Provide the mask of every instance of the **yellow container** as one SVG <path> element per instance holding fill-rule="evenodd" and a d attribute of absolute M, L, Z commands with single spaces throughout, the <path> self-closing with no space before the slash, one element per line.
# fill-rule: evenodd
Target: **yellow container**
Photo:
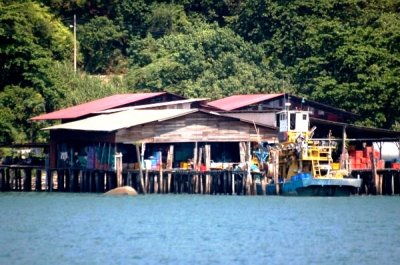
<path fill-rule="evenodd" d="M 180 164 L 180 168 L 184 169 L 188 169 L 189 167 L 189 163 L 185 162 L 181 162 Z"/>
<path fill-rule="evenodd" d="M 340 164 L 338 163 L 333 163 L 331 164 L 332 170 L 339 170 L 340 168 Z"/>

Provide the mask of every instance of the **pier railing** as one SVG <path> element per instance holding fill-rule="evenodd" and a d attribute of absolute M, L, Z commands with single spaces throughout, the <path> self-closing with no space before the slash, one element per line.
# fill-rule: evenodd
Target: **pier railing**
<path fill-rule="evenodd" d="M 176 193 L 199 194 L 253 195 L 267 195 L 267 184 L 272 180 L 265 176 L 264 172 L 252 172 L 233 170 L 215 170 L 203 171 L 180 169 L 164 170 L 143 170 L 143 171 L 127 169 L 118 174 L 111 170 L 100 170 L 76 168 L 47 168 L 43 166 L 17 165 L 0 165 L 0 191 L 24 191 L 91 192 L 102 193 L 119 186 L 131 186 L 140 193 L 145 194 L 149 193 L 160 194 Z M 391 195 L 400 194 L 400 169 L 378 169 L 375 176 L 370 170 L 353 170 L 352 175 L 363 180 L 362 186 L 359 190 L 359 194 L 374 194 Z"/>

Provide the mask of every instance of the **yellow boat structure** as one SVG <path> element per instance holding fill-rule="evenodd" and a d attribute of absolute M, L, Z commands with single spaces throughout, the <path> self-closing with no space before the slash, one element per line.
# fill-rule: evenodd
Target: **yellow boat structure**
<path fill-rule="evenodd" d="M 287 109 L 277 113 L 279 131 L 278 138 L 278 143 L 272 146 L 270 150 L 270 162 L 272 165 L 272 172 L 276 176 L 273 184 L 269 184 L 268 190 L 270 194 L 320 196 L 347 196 L 355 192 L 361 185 L 362 180 L 352 177 L 347 170 L 340 169 L 339 163 L 334 163 L 332 156 L 332 152 L 337 148 L 337 142 L 332 140 L 330 135 L 325 139 L 313 139 L 315 127 L 310 129 L 310 112 L 303 110 L 291 110 Z"/>

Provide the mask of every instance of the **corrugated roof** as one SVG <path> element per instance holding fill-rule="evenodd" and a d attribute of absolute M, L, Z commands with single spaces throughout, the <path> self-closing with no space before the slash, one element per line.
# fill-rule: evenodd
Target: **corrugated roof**
<path fill-rule="evenodd" d="M 209 98 L 190 98 L 192 99 L 176 100 L 172 101 L 164 102 L 149 104 L 134 106 L 110 109 L 97 112 L 95 113 L 99 113 L 103 114 L 106 113 L 110 113 L 122 111 L 130 109 L 151 109 L 156 108 L 165 107 L 173 105 L 185 104 L 188 103 L 201 102 L 209 100 Z"/>
<path fill-rule="evenodd" d="M 257 94 L 239 95 L 235 95 L 217 100 L 207 103 L 208 106 L 211 106 L 218 109 L 228 111 L 238 109 L 245 106 L 272 99 L 283 95 L 283 93 L 278 93 L 280 94 Z"/>
<path fill-rule="evenodd" d="M 154 93 L 146 93 L 124 94 L 119 94 L 99 99 L 75 106 L 63 109 L 31 118 L 31 120 L 47 120 L 68 119 L 72 119 L 84 116 L 93 113 L 100 111 L 117 107 L 136 102 L 141 100 L 150 98 L 158 96 L 167 93 L 165 92 L 158 92 Z"/>
<path fill-rule="evenodd" d="M 198 109 L 177 109 L 155 110 L 135 110 L 132 109 L 109 114 L 104 114 L 72 122 L 66 123 L 44 128 L 44 130 L 54 130 L 61 129 L 72 130 L 95 131 L 103 131 L 108 132 L 131 127 L 156 121 L 161 121 L 181 116 L 198 111 Z"/>

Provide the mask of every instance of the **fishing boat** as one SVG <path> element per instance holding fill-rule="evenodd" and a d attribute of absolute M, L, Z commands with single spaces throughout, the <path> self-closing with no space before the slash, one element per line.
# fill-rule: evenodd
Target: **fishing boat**
<path fill-rule="evenodd" d="M 330 134 L 324 139 L 312 139 L 316 128 L 310 128 L 309 116 L 310 112 L 303 110 L 291 110 L 288 108 L 277 113 L 278 126 L 279 130 L 278 139 L 278 143 L 272 146 L 270 150 L 270 162 L 274 176 L 274 181 L 268 185 L 267 192 L 271 194 L 315 196 L 347 196 L 354 193 L 361 185 L 362 180 L 352 177 L 347 170 L 340 168 L 339 163 L 333 163 L 332 153 L 337 147 L 337 142 L 333 140 Z"/>

